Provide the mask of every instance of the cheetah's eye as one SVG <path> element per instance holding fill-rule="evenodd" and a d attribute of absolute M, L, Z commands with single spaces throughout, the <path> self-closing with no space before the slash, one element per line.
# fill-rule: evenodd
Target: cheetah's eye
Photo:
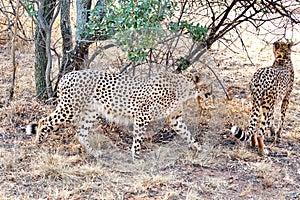
<path fill-rule="evenodd" d="M 196 69 L 192 69 L 191 68 L 190 73 L 196 73 L 198 71 Z"/>

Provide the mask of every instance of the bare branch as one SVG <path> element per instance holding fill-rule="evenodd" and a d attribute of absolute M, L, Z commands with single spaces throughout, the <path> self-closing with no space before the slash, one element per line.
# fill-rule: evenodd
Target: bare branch
<path fill-rule="evenodd" d="M 106 45 L 102 47 L 98 47 L 97 51 L 94 52 L 92 56 L 88 59 L 86 63 L 86 67 L 89 68 L 91 62 L 101 53 L 103 53 L 103 51 L 116 46 L 116 45 L 111 43 L 111 44 Z"/>
<path fill-rule="evenodd" d="M 237 32 L 238 38 L 239 38 L 243 48 L 246 53 L 247 56 L 252 65 L 255 66 L 255 65 L 252 61 L 252 60 L 249 55 L 248 51 L 245 44 L 244 45 L 243 37 L 242 39 L 241 35 L 237 29 L 235 29 L 236 34 Z"/>
<path fill-rule="evenodd" d="M 11 50 L 12 62 L 13 71 L 12 76 L 12 80 L 10 88 L 9 100 L 10 102 L 13 98 L 14 92 L 15 80 L 16 76 L 16 72 L 18 65 L 15 58 L 15 44 L 16 38 L 17 26 L 14 26 L 14 33 L 12 37 L 12 46 Z M 15 12 L 15 18 L 14 23 L 16 24 L 18 20 L 19 14 L 19 8 L 20 6 L 19 1 L 21 0 L 17 0 L 17 8 Z"/>

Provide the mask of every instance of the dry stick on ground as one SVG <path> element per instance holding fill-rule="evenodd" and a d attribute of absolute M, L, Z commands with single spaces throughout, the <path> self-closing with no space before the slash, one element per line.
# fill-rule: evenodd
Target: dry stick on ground
<path fill-rule="evenodd" d="M 15 14 L 14 29 L 14 33 L 12 33 L 12 43 L 11 52 L 12 60 L 13 70 L 11 86 L 9 92 L 9 101 L 11 101 L 13 99 L 14 93 L 15 80 L 16 76 L 16 72 L 18 64 L 16 61 L 15 56 L 15 43 L 17 32 L 17 23 L 19 15 L 19 6 L 20 8 L 19 0 L 17 0 L 17 9 Z"/>

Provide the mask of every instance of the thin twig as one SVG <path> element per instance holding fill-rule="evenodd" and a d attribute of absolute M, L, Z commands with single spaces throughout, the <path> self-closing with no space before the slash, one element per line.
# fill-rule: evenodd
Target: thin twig
<path fill-rule="evenodd" d="M 109 44 L 108 44 L 102 47 L 100 45 L 98 48 L 93 54 L 86 62 L 86 67 L 89 68 L 91 62 L 101 53 L 103 53 L 103 51 L 116 46 L 116 44 L 111 43 Z"/>
<path fill-rule="evenodd" d="M 243 48 L 246 53 L 247 56 L 252 65 L 255 66 L 255 65 L 252 61 L 252 59 L 251 59 L 246 46 L 244 43 L 244 42 L 238 30 L 236 28 L 235 31 L 237 33 L 238 37 L 239 38 Z"/>
<path fill-rule="evenodd" d="M 17 0 L 17 8 L 15 12 L 16 12 L 15 14 L 14 31 L 12 38 L 12 43 L 11 54 L 12 58 L 13 72 L 11 86 L 10 88 L 9 101 L 12 101 L 14 94 L 14 89 L 16 76 L 16 72 L 18 65 L 15 58 L 15 44 L 17 29 L 17 22 L 19 15 L 19 8 L 20 6 L 19 1 L 21 0 Z"/>
<path fill-rule="evenodd" d="M 201 61 L 199 62 L 201 63 L 211 71 L 214 75 L 221 86 L 228 100 L 232 100 L 231 99 L 228 94 L 223 84 L 222 83 L 222 82 L 217 75 L 213 69 L 207 64 Z"/>

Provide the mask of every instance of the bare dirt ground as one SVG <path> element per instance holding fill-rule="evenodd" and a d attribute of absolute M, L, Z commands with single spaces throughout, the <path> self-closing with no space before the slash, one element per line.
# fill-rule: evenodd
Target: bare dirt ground
<path fill-rule="evenodd" d="M 282 139 L 273 146 L 267 143 L 270 154 L 266 156 L 259 156 L 255 150 L 231 137 L 230 128 L 234 124 L 247 128 L 251 106 L 248 85 L 254 71 L 260 67 L 271 65 L 273 61 L 271 46 L 266 46 L 257 38 L 249 37 L 246 44 L 254 67 L 244 53 L 237 54 L 229 50 L 215 46 L 210 54 L 215 60 L 215 69 L 232 98 L 231 102 L 227 100 L 222 92 L 216 93 L 215 109 L 206 111 L 201 117 L 193 101 L 188 103 L 185 114 L 189 128 L 203 146 L 203 151 L 194 156 L 192 152 L 188 150 L 186 143 L 176 136 L 174 137 L 162 121 L 160 126 L 153 125 L 149 130 L 146 144 L 142 152 L 143 160 L 132 162 L 130 152 L 131 139 L 127 127 L 108 129 L 107 124 L 103 124 L 95 128 L 93 140 L 103 152 L 103 158 L 98 160 L 88 155 L 78 142 L 74 127 L 69 126 L 50 136 L 48 141 L 39 146 L 35 146 L 32 142 L 32 137 L 25 135 L 24 128 L 27 124 L 38 121 L 39 118 L 50 113 L 55 107 L 34 100 L 34 71 L 33 67 L 34 59 L 33 49 L 28 46 L 23 46 L 17 53 L 20 64 L 17 73 L 16 97 L 10 105 L 6 105 L 11 76 L 11 63 L 9 51 L 5 46 L 0 46 L 0 93 L 1 97 L 0 112 L 0 199 L 154 199 L 288 199 L 300 199 L 300 95 L 300 66 L 300 50 L 299 45 L 294 48 L 293 58 L 295 70 L 295 82 L 290 104 L 287 114 Z M 171 138 L 163 142 L 154 137 L 154 133 L 167 134 Z"/>

